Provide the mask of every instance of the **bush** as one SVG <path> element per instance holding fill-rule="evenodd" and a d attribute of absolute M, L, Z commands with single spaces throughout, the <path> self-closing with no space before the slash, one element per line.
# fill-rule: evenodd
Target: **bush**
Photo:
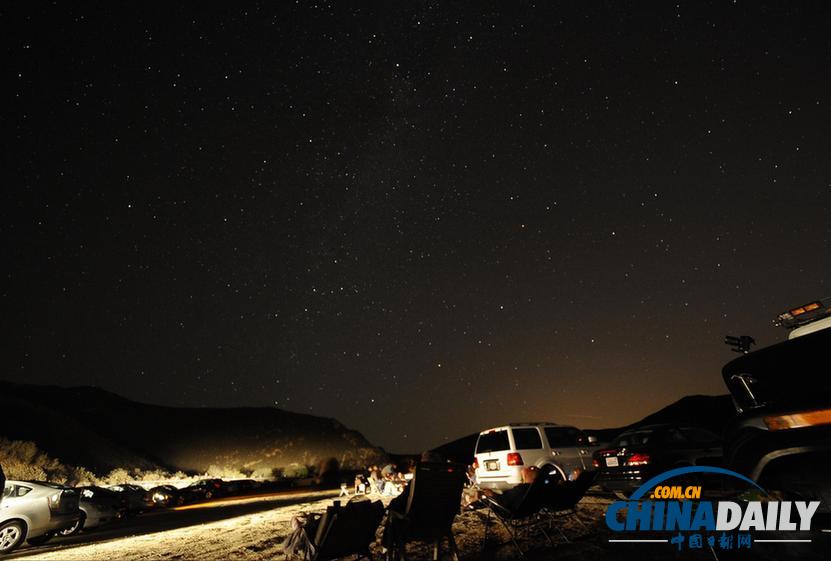
<path fill-rule="evenodd" d="M 68 485 L 89 484 L 96 484 L 98 480 L 93 473 L 84 468 L 67 465 L 39 450 L 35 443 L 26 441 L 14 441 L 0 437 L 0 463 L 3 467 L 7 479 L 52 481 L 56 483 Z"/>
<path fill-rule="evenodd" d="M 302 464 L 297 463 L 293 463 L 283 469 L 283 477 L 291 479 L 299 479 L 309 477 L 309 473 L 310 471 L 308 467 Z"/>

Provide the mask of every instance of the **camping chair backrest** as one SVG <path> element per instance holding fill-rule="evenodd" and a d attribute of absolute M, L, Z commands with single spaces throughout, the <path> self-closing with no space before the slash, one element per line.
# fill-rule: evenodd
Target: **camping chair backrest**
<path fill-rule="evenodd" d="M 544 506 L 552 511 L 565 510 L 573 509 L 582 498 L 593 483 L 597 472 L 583 471 L 575 481 L 569 481 L 561 482 L 549 489 L 547 495 L 544 500 Z"/>
<path fill-rule="evenodd" d="M 369 544 L 375 540 L 376 531 L 381 522 L 384 512 L 383 504 L 379 501 L 351 501 L 345 507 L 329 507 L 326 518 L 321 520 L 321 527 L 315 540 L 316 548 L 316 554 L 314 558 L 318 560 L 335 559 L 349 555 L 367 552 Z M 328 522 L 327 527 L 323 527 L 323 522 Z"/>
<path fill-rule="evenodd" d="M 408 486 L 409 492 L 406 515 L 409 522 L 410 532 L 440 535 L 449 531 L 455 517 L 459 512 L 461 504 L 461 496 L 466 474 L 465 465 L 453 463 L 420 463 L 416 467 L 414 476 Z"/>
<path fill-rule="evenodd" d="M 505 512 L 511 519 L 521 519 L 526 518 L 538 512 L 544 507 L 547 498 L 555 487 L 560 479 L 557 475 L 538 473 L 536 479 L 529 485 L 525 489 L 525 493 L 519 502 L 510 501 L 514 503 L 510 508 L 497 497 L 495 501 Z"/>

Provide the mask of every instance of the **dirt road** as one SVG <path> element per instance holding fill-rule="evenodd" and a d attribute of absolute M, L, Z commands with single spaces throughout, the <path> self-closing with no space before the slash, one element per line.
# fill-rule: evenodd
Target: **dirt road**
<path fill-rule="evenodd" d="M 43 546 L 33 547 L 27 545 L 3 559 L 52 560 L 111 560 L 173 559 L 204 560 L 220 558 L 227 559 L 273 559 L 280 551 L 279 545 L 285 537 L 291 517 L 298 512 L 323 510 L 338 493 L 333 491 L 307 492 L 282 492 L 214 501 L 146 514 L 116 525 L 86 532 L 67 538 L 57 538 Z"/>

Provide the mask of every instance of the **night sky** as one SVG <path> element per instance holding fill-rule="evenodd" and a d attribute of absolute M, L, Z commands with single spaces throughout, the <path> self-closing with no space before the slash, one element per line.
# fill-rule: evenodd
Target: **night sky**
<path fill-rule="evenodd" d="M 192 406 L 272 406 L 336 418 L 388 449 L 413 452 L 506 421 L 545 419 L 589 428 L 630 423 L 689 393 L 724 394 L 719 368 L 735 355 L 721 342 L 726 334 L 751 334 L 764 346 L 786 336 L 770 322 L 782 310 L 831 294 L 828 253 L 831 242 L 831 14 L 826 3 L 695 2 L 613 3 L 388 3 L 268 2 L 246 8 L 40 5 L 2 8 L 4 177 L 0 223 L 4 250 L 2 377 L 11 381 L 96 386 L 145 402 Z"/>

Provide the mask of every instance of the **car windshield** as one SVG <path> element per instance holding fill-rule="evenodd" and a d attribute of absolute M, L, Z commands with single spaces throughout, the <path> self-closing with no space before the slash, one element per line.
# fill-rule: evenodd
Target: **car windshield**
<path fill-rule="evenodd" d="M 480 435 L 477 445 L 477 453 L 483 453 L 507 450 L 509 446 L 507 431 L 503 430 L 485 433 Z"/>

